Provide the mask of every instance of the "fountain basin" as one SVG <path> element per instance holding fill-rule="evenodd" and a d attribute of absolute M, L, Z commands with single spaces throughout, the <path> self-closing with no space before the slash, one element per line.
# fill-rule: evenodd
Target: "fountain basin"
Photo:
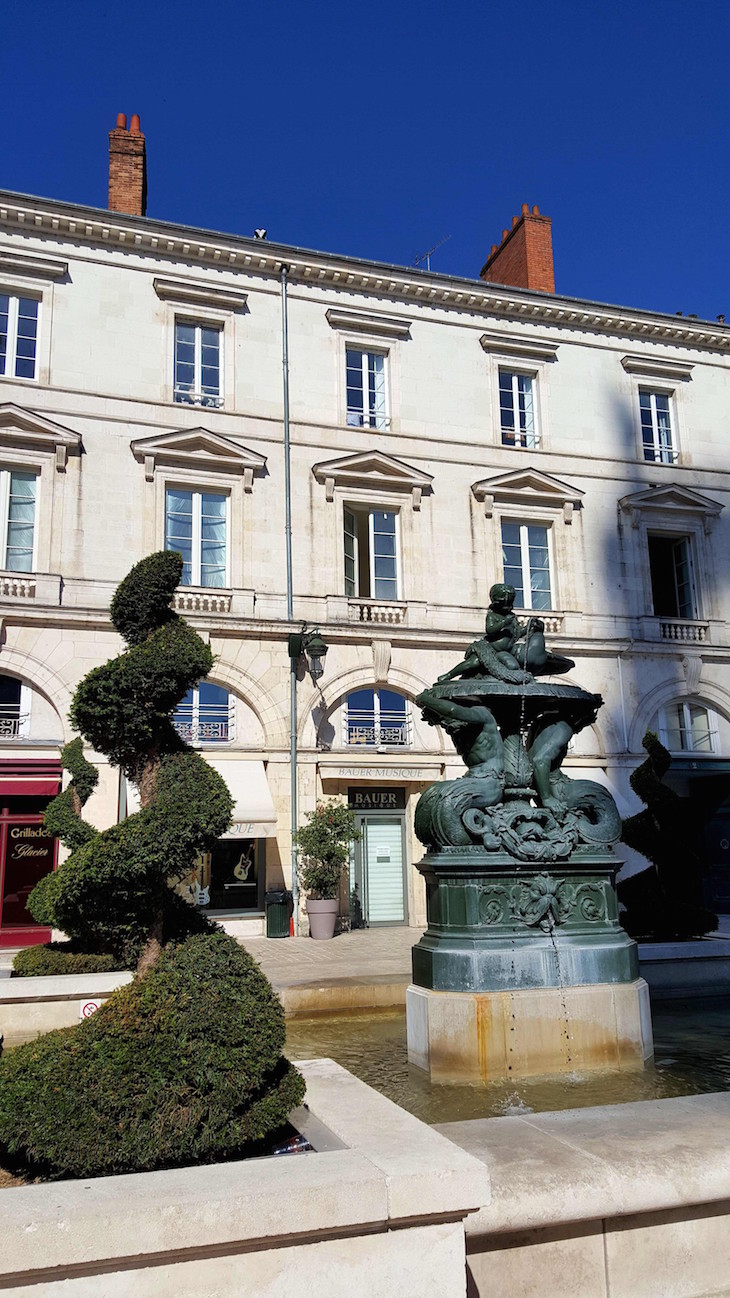
<path fill-rule="evenodd" d="M 412 985 L 406 990 L 408 1062 L 428 1071 L 433 1082 L 493 1081 L 500 1079 L 594 1071 L 642 1069 L 654 1055 L 648 985 L 640 978 L 632 982 L 473 993 L 433 991 Z"/>

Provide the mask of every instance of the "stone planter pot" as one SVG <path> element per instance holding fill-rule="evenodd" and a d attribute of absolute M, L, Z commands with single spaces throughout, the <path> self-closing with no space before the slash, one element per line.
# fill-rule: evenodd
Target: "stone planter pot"
<path fill-rule="evenodd" d="M 316 900 L 308 899 L 306 905 L 309 920 L 310 936 L 316 940 L 324 940 L 333 938 L 339 909 L 339 902 L 337 898 L 331 899 Z"/>

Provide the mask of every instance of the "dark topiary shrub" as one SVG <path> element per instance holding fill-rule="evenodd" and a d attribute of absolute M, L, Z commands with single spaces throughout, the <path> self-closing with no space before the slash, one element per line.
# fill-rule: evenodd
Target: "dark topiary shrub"
<path fill-rule="evenodd" d="M 81 737 L 65 748 L 62 761 L 73 777 L 70 786 L 47 807 L 46 824 L 73 852 L 54 874 L 41 881 L 31 894 L 28 905 L 37 921 L 63 929 L 78 950 L 115 955 L 118 967 L 126 967 L 145 951 L 152 960 L 166 941 L 215 927 L 176 894 L 175 885 L 188 873 L 196 856 L 209 848 L 228 826 L 232 806 L 228 788 L 215 771 L 177 737 L 170 714 L 181 698 L 212 668 L 210 647 L 169 607 L 183 568 L 179 553 L 161 552 L 138 563 L 120 585 L 111 604 L 112 620 L 131 647 L 118 657 L 89 673 L 79 685 L 72 703 L 71 720 L 95 749 L 104 753 L 139 786 L 143 810 L 101 834 L 81 819 L 80 812 L 97 779 L 95 768 L 84 759 Z"/>
<path fill-rule="evenodd" d="M 97 836 L 99 832 L 81 817 L 82 808 L 98 782 L 98 770 L 83 756 L 83 741 L 79 736 L 63 747 L 61 754 L 62 765 L 72 776 L 68 787 L 49 803 L 44 814 L 44 825 L 47 831 L 57 837 L 73 852 Z M 60 878 L 57 871 L 42 878 L 29 896 L 27 906 L 37 923 L 52 927 L 56 926 L 56 907 Z M 57 973 L 65 970 L 59 967 Z"/>
<path fill-rule="evenodd" d="M 671 765 L 671 756 L 655 734 L 649 730 L 642 741 L 648 757 L 630 776 L 631 787 L 646 805 L 645 809 L 622 822 L 621 840 L 648 858 L 652 866 L 616 884 L 618 896 L 625 909 L 620 916 L 622 925 L 631 936 L 665 940 L 699 937 L 717 928 L 718 916 L 688 895 L 693 879 L 699 878 L 699 864 L 692 824 L 685 800 L 661 781 Z"/>
<path fill-rule="evenodd" d="M 0 1059 L 0 1148 L 15 1164 L 51 1177 L 143 1170 L 217 1158 L 237 1152 L 280 1127 L 303 1094 L 303 1080 L 281 1056 L 284 1034 L 282 1010 L 263 974 L 244 951 L 181 896 L 175 886 L 189 873 L 197 855 L 210 849 L 229 824 L 233 802 L 222 778 L 178 737 L 170 718 L 176 703 L 211 669 L 211 650 L 169 606 L 183 567 L 179 553 L 161 553 L 139 563 L 120 586 L 112 603 L 112 619 L 129 646 L 122 655 L 89 673 L 76 690 L 70 718 L 91 745 L 103 753 L 140 787 L 141 811 L 101 834 L 83 823 L 79 812 L 94 785 L 78 739 L 64 753 L 73 784 L 49 806 L 51 826 L 73 850 L 55 874 L 40 882 L 30 897 L 34 915 L 68 933 L 74 953 L 110 955 L 117 968 L 137 964 L 137 980 L 114 995 L 88 1022 L 46 1036 Z"/>
<path fill-rule="evenodd" d="M 10 1165 L 52 1178 L 94 1176 L 169 1167 L 238 1156 L 286 1123 L 287 1114 L 303 1099 L 303 1079 L 281 1055 L 285 1032 L 283 1010 L 257 963 L 226 935 L 205 935 L 166 948 L 148 973 L 115 993 L 89 1020 L 74 1028 L 52 1032 L 9 1053 L 2 1061 L 0 1096 L 0 1141 Z"/>
<path fill-rule="evenodd" d="M 62 766 L 72 775 L 68 787 L 49 803 L 44 814 L 44 824 L 47 831 L 57 837 L 72 851 L 97 836 L 98 831 L 81 817 L 82 808 L 97 785 L 99 777 L 97 769 L 83 755 L 83 740 L 78 736 L 63 748 L 61 754 Z M 30 908 L 36 918 L 35 909 Z"/>
<path fill-rule="evenodd" d="M 67 942 L 53 942 L 22 949 L 15 955 L 11 977 L 55 976 L 63 974 L 87 974 L 113 972 L 119 968 L 119 963 L 115 956 L 107 954 L 91 954 L 75 950 L 73 943 Z"/>

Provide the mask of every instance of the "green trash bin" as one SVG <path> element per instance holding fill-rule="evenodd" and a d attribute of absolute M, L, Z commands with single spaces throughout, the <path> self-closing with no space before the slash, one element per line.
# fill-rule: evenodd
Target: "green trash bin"
<path fill-rule="evenodd" d="M 293 900 L 292 893 L 287 890 L 268 890 L 265 895 L 266 933 L 267 938 L 284 938 L 290 935 L 290 918 L 293 912 Z"/>

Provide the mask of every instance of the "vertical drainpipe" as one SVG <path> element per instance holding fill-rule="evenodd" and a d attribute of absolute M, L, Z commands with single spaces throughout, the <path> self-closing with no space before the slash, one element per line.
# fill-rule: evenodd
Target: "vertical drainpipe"
<path fill-rule="evenodd" d="M 291 473 L 288 341 L 287 265 L 281 264 L 282 353 L 285 489 L 285 525 L 287 620 L 291 624 L 293 620 L 292 522 L 291 517 Z M 297 793 L 297 658 L 290 656 L 290 795 L 292 892 L 295 936 L 299 934 L 299 920 L 296 833 L 298 820 Z"/>
<path fill-rule="evenodd" d="M 624 751 L 629 753 L 629 741 L 623 677 L 622 662 L 622 656 L 617 654 L 618 676 L 620 694 L 624 747 Z"/>

